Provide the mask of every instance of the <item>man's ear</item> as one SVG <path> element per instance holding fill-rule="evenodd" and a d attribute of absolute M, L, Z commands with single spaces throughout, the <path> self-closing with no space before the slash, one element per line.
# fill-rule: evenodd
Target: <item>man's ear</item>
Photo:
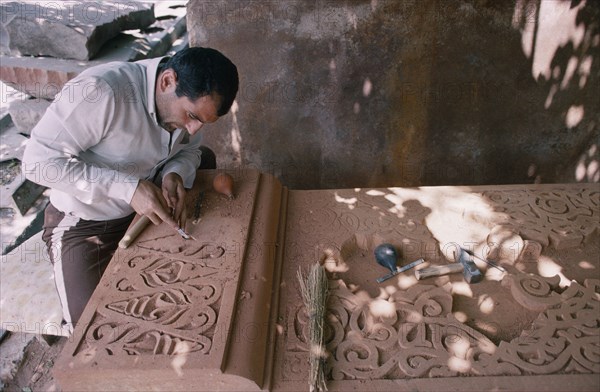
<path fill-rule="evenodd" d="M 174 70 L 169 68 L 161 73 L 159 80 L 159 89 L 163 92 L 175 91 L 177 84 L 177 76 Z"/>

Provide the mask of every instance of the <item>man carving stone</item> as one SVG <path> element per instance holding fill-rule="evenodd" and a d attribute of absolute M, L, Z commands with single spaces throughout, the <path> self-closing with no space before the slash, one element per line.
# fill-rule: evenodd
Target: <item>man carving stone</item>
<path fill-rule="evenodd" d="M 132 63 L 114 62 L 87 69 L 66 85 L 34 129 L 25 151 L 23 161 L 24 174 L 30 180 L 51 188 L 50 203 L 46 210 L 43 235 L 54 267 L 56 285 L 62 305 L 64 321 L 69 329 L 77 321 L 111 258 L 117 245 L 135 214 L 145 215 L 155 224 L 164 223 L 174 227 L 186 227 L 185 189 L 192 186 L 197 168 L 213 168 L 216 164 L 210 150 L 200 146 L 200 130 L 204 124 L 214 122 L 229 111 L 238 90 L 237 68 L 230 60 L 214 49 L 197 47 L 182 50 L 173 56 L 139 61 Z M 153 183 L 162 179 L 160 188 Z"/>

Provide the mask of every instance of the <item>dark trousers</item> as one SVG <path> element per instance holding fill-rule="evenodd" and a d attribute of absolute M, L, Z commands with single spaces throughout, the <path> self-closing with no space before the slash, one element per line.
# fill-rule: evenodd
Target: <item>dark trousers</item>
<path fill-rule="evenodd" d="M 63 321 L 68 329 L 72 329 L 81 315 L 92 294 L 99 282 L 121 239 L 124 235 L 135 214 L 119 219 L 104 221 L 91 221 L 68 215 L 49 204 L 45 212 L 44 231 L 42 237 L 46 244 L 50 258 L 54 268 L 55 282 L 63 310 Z M 206 147 L 201 147 L 202 153 L 202 163 L 199 169 L 216 169 L 216 158 L 214 153 Z"/>
<path fill-rule="evenodd" d="M 91 221 L 68 215 L 49 204 L 45 211 L 44 231 L 42 237 L 47 246 L 49 255 L 53 265 L 55 282 L 63 310 L 63 319 L 67 327 L 71 329 L 79 318 L 113 255 L 118 243 L 125 233 L 135 214 L 120 219 L 105 221 Z"/>

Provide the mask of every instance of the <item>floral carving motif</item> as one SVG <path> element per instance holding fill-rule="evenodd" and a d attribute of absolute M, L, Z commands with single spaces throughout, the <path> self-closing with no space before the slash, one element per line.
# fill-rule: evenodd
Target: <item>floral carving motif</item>
<path fill-rule="evenodd" d="M 206 284 L 200 292 L 194 293 L 196 297 L 200 297 L 204 301 L 199 301 L 192 296 L 180 289 L 168 289 L 160 292 L 156 292 L 138 297 L 130 297 L 126 299 L 108 304 L 106 308 L 121 314 L 181 330 L 194 330 L 201 333 L 216 322 L 216 312 L 208 305 L 220 297 L 220 290 L 215 286 Z"/>
<path fill-rule="evenodd" d="M 202 279 L 218 273 L 218 268 L 209 266 L 202 262 L 192 262 L 156 256 L 151 257 L 146 255 L 144 256 L 137 256 L 128 261 L 128 265 L 133 268 L 137 268 L 139 273 L 131 275 L 118 281 L 117 288 L 120 291 L 135 291 L 147 287 L 155 288 L 180 282 L 195 287 L 202 284 Z M 140 260 L 144 263 L 142 267 L 137 264 Z"/>
<path fill-rule="evenodd" d="M 218 310 L 223 288 L 221 279 L 215 278 L 217 268 L 209 266 L 201 260 L 188 261 L 147 254 L 135 256 L 128 261 L 127 266 L 133 270 L 115 284 L 115 292 L 120 294 L 113 297 L 97 310 L 96 320 L 86 332 L 87 346 L 84 350 L 99 348 L 108 355 L 117 355 L 125 353 L 129 355 L 156 354 L 173 355 L 184 352 L 198 351 L 202 353 L 209 353 L 212 345 L 211 339 L 218 317 Z"/>
<path fill-rule="evenodd" d="M 510 342 L 502 342 L 497 346 L 483 335 L 458 321 L 452 314 L 452 296 L 445 289 L 432 286 L 415 286 L 404 292 L 397 292 L 388 299 L 367 301 L 353 294 L 342 281 L 330 281 L 330 299 L 326 333 L 329 356 L 327 367 L 328 377 L 335 380 L 354 379 L 393 379 L 413 377 L 432 377 L 464 375 L 508 375 L 600 372 L 600 280 L 586 280 L 583 287 L 575 282 L 561 294 L 556 292 L 555 280 L 523 275 L 512 280 L 512 293 L 518 301 L 525 299 L 530 306 L 544 310 L 529 329 Z M 298 353 L 307 350 L 307 317 L 302 306 L 296 306 L 288 320 L 289 337 L 287 341 L 286 358 L 297 358 Z M 287 379 L 296 375 L 286 372 Z"/>
<path fill-rule="evenodd" d="M 145 250 L 161 252 L 170 255 L 179 255 L 189 257 L 193 257 L 196 259 L 217 259 L 221 257 L 225 254 L 225 250 L 221 245 L 208 244 L 196 245 L 184 240 L 179 236 L 175 234 L 164 236 L 141 241 L 137 244 L 138 247 Z"/>
<path fill-rule="evenodd" d="M 554 300 L 555 304 L 548 307 L 536 320 L 530 329 L 522 332 L 521 336 L 510 342 L 501 342 L 498 348 L 491 357 L 482 359 L 483 368 L 489 373 L 494 373 L 493 369 L 499 363 L 512 366 L 512 374 L 585 373 L 600 373 L 600 280 L 585 280 L 583 287 L 575 281 L 560 295 L 553 292 L 556 296 Z M 516 288 L 523 289 L 523 285 Z"/>
<path fill-rule="evenodd" d="M 519 273 L 515 275 L 509 275 L 503 282 L 504 285 L 510 286 L 513 297 L 526 308 L 537 311 L 543 311 L 548 307 L 560 303 L 563 297 L 553 290 L 559 289 L 560 276 L 555 276 L 551 278 L 544 278 L 537 275 Z"/>
<path fill-rule="evenodd" d="M 531 190 L 513 190 L 491 191 L 482 193 L 495 205 L 496 211 L 506 213 L 506 220 L 503 224 L 510 225 L 525 238 L 535 240 L 546 246 L 552 243 L 554 247 L 558 249 L 576 246 L 599 230 L 600 214 L 599 204 L 600 192 L 590 188 L 581 190 L 560 190 L 543 192 Z"/>
<path fill-rule="evenodd" d="M 87 352 L 94 353 L 98 347 L 103 349 L 100 353 L 111 355 L 141 355 L 145 354 L 162 355 L 173 355 L 194 352 L 209 353 L 211 346 L 211 340 L 206 337 L 200 335 L 192 338 L 188 338 L 151 328 L 146 329 L 135 323 L 123 323 L 113 322 L 98 314 L 95 323 L 87 330 L 86 339 L 87 346 L 79 353 L 85 356 Z"/>

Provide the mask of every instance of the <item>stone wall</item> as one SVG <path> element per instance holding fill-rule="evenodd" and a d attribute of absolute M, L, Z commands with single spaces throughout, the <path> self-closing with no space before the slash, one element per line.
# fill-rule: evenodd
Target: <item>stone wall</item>
<path fill-rule="evenodd" d="M 219 48 L 239 66 L 242 87 L 231 114 L 205 130 L 206 143 L 218 152 L 220 166 L 250 166 L 275 175 L 286 185 L 294 189 L 436 185 L 598 181 L 599 99 L 599 7 L 597 1 L 574 1 L 396 0 L 358 0 L 214 1 L 192 0 L 188 3 L 188 27 L 191 45 Z"/>

